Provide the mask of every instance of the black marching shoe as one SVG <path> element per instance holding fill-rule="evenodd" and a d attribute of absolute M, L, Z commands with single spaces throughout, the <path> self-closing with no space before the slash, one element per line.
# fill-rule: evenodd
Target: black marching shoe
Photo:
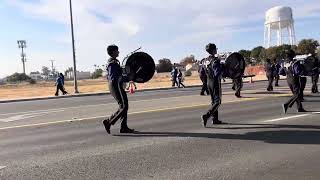
<path fill-rule="evenodd" d="M 201 116 L 202 122 L 202 124 L 205 128 L 207 123 L 208 118 L 207 115 L 203 115 Z"/>
<path fill-rule="evenodd" d="M 111 123 L 109 123 L 109 119 L 107 119 L 103 121 L 103 123 L 105 127 L 105 129 L 109 135 L 111 132 L 110 133 Z"/>
<path fill-rule="evenodd" d="M 242 98 L 242 96 L 240 94 L 236 93 L 235 92 L 235 96 L 238 98 Z"/>
<path fill-rule="evenodd" d="M 284 104 L 282 104 L 282 106 L 284 114 L 286 114 L 287 113 L 288 105 Z"/>
<path fill-rule="evenodd" d="M 213 120 L 212 123 L 212 125 L 223 124 L 223 122 L 219 120 Z"/>
<path fill-rule="evenodd" d="M 308 111 L 302 108 L 300 109 L 298 109 L 297 112 L 306 112 Z"/>
<path fill-rule="evenodd" d="M 126 128 L 122 128 L 120 129 L 120 133 L 133 133 L 136 131 L 133 129 L 131 129 L 127 127 Z"/>

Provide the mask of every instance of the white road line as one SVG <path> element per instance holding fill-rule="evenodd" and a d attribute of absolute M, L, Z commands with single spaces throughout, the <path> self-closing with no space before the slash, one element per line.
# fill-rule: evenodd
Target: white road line
<path fill-rule="evenodd" d="M 89 105 L 86 105 L 74 106 L 63 108 L 56 108 L 44 110 L 28 111 L 20 112 L 8 113 L 0 114 L 0 116 L 4 116 L 17 115 L 28 113 L 37 113 L 60 110 L 65 110 L 82 108 L 89 107 L 97 107 L 104 106 L 112 104 L 118 105 L 117 104 L 116 102 L 112 103 L 96 104 Z M 199 95 L 187 95 L 185 96 L 166 97 L 160 98 L 148 99 L 142 100 L 130 101 L 130 103 L 142 102 L 146 102 L 154 100 L 171 99 L 182 99 L 185 97 L 199 97 Z M 263 89 L 258 89 L 256 90 L 244 90 L 241 92 L 247 92 L 261 90 Z M 226 92 L 224 93 L 230 93 L 224 95 L 230 95 L 234 92 L 231 91 Z"/>
<path fill-rule="evenodd" d="M 7 167 L 5 166 L 0 166 L 0 170 L 4 169 L 5 168 Z"/>
<path fill-rule="evenodd" d="M 262 121 L 265 122 L 272 122 L 281 121 L 285 120 L 298 118 L 307 116 L 316 114 L 320 114 L 320 111 L 316 112 L 308 112 L 310 113 L 306 112 L 307 113 L 303 114 L 292 116 L 285 117 L 279 118 L 268 120 Z"/>
<path fill-rule="evenodd" d="M 46 122 L 42 123 L 30 124 L 21 125 L 5 127 L 0 127 L 0 130 L 4 130 L 17 128 L 28 127 L 39 126 L 55 124 L 70 122 L 74 122 L 90 120 L 104 118 L 111 116 L 109 115 L 105 115 L 103 116 L 90 117 L 82 118 L 76 119 L 78 118 L 65 120 Z M 127 114 L 130 115 L 146 113 L 163 111 L 170 110 L 175 110 L 179 109 L 197 107 L 203 106 L 207 106 L 210 104 L 208 103 L 204 104 L 200 104 L 188 106 L 172 107 L 163 108 L 159 109 L 152 109 L 144 111 L 130 112 Z M 241 100 L 236 100 L 234 101 L 228 101 L 224 102 L 226 105 L 226 103 L 241 102 Z M 251 99 L 247 99 L 244 101 L 253 101 L 258 99 L 260 98 L 255 98 Z"/>
<path fill-rule="evenodd" d="M 21 120 L 35 117 L 39 116 L 43 116 L 43 115 L 52 113 L 61 112 L 65 110 L 53 110 L 55 111 L 49 110 L 51 111 L 46 111 L 34 113 L 24 114 L 12 116 L 8 117 L 9 118 L 0 119 L 0 122 L 9 122 Z"/>
<path fill-rule="evenodd" d="M 298 115 L 285 117 L 274 119 L 263 121 L 266 122 L 272 122 L 281 121 L 285 120 L 298 118 L 308 116 L 312 114 L 300 114 L 302 115 Z"/>

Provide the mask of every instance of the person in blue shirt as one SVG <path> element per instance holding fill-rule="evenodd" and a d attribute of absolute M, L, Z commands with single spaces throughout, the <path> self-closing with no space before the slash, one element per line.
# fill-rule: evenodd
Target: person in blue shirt
<path fill-rule="evenodd" d="M 272 60 L 268 58 L 267 60 L 266 58 L 266 62 L 264 66 L 264 67 L 268 81 L 268 84 L 267 91 L 273 91 L 273 87 L 274 73 L 275 69 L 274 64 L 270 61 Z"/>
<path fill-rule="evenodd" d="M 205 65 L 203 64 L 205 60 L 205 58 L 201 60 L 198 71 L 200 79 L 201 79 L 202 83 L 202 87 L 200 93 L 201 96 L 204 96 L 206 92 L 207 95 L 209 95 L 209 91 L 207 85 L 207 77 L 205 69 Z"/>
<path fill-rule="evenodd" d="M 286 115 L 287 110 L 292 107 L 295 102 L 297 105 L 297 111 L 300 112 L 306 112 L 306 111 L 303 107 L 301 101 L 301 90 L 300 77 L 302 76 L 303 72 L 303 68 L 299 61 L 294 61 L 295 53 L 293 50 L 289 50 L 287 51 L 286 52 L 286 63 L 281 67 L 280 71 L 280 75 L 286 75 L 287 77 L 287 82 L 289 87 L 293 94 L 293 95 L 287 102 L 282 105 L 283 111 Z"/>
<path fill-rule="evenodd" d="M 120 118 L 121 122 L 121 126 L 120 133 L 135 133 L 134 129 L 130 129 L 127 125 L 127 121 L 128 109 L 129 108 L 127 95 L 124 89 L 123 83 L 129 82 L 129 78 L 128 77 L 123 75 L 119 60 L 117 58 L 119 55 L 119 51 L 117 46 L 115 45 L 111 45 L 107 47 L 107 52 L 110 57 L 108 61 L 107 70 L 108 74 L 107 76 L 109 88 L 111 94 L 117 102 L 119 106 L 118 110 L 108 118 L 103 121 L 103 123 L 108 134 L 110 134 L 110 129 L 112 124 L 113 126 Z"/>
<path fill-rule="evenodd" d="M 275 87 L 279 87 L 279 79 L 280 81 L 279 71 L 281 67 L 280 63 L 278 62 L 280 61 L 277 61 L 276 57 L 273 62 L 274 64 L 274 79 L 275 83 L 274 85 Z"/>
<path fill-rule="evenodd" d="M 175 67 L 174 66 L 171 72 L 172 86 L 173 87 L 175 87 L 177 85 L 178 87 L 177 77 L 178 73 L 178 69 Z"/>
<path fill-rule="evenodd" d="M 179 68 L 177 76 L 178 87 L 179 89 L 182 85 L 183 88 L 185 88 L 185 85 L 181 82 L 183 82 L 183 75 L 180 69 Z"/>
<path fill-rule="evenodd" d="M 233 85 L 232 90 L 233 88 L 236 92 L 235 91 L 235 95 L 238 99 L 239 98 L 243 97 L 241 95 L 241 90 L 243 86 L 243 82 L 242 77 L 243 76 L 238 77 L 232 80 L 233 81 Z"/>
<path fill-rule="evenodd" d="M 312 82 L 311 94 L 312 93 L 319 93 L 318 87 L 318 83 L 320 71 L 320 65 L 319 58 L 317 58 L 314 54 L 313 56 L 315 59 L 316 57 L 316 68 L 313 69 L 313 74 L 311 78 Z"/>
<path fill-rule="evenodd" d="M 55 82 L 56 87 L 56 91 L 55 96 L 58 96 L 59 94 L 59 89 L 63 94 L 63 95 L 67 94 L 67 91 L 65 91 L 64 86 L 64 77 L 62 73 L 60 73 L 56 79 L 56 84 Z"/>
<path fill-rule="evenodd" d="M 204 128 L 205 126 L 206 128 L 207 122 L 211 117 L 212 119 L 212 124 L 220 124 L 223 122 L 219 120 L 218 115 L 218 109 L 221 103 L 221 84 L 222 66 L 219 59 L 215 56 L 217 53 L 217 49 L 215 44 L 209 43 L 206 47 L 206 51 L 210 54 L 208 58 L 205 61 L 210 63 L 206 64 L 206 72 L 207 78 L 208 88 L 211 98 L 211 106 L 209 110 L 203 115 L 201 117 Z"/>

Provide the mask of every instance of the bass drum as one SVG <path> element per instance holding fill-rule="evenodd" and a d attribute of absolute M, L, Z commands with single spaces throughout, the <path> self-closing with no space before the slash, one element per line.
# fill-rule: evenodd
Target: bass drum
<path fill-rule="evenodd" d="M 318 66 L 318 59 L 312 56 L 310 56 L 305 59 L 301 61 L 300 61 L 304 68 L 304 76 L 313 76 Z"/>
<path fill-rule="evenodd" d="M 224 76 L 233 79 L 241 78 L 243 76 L 245 69 L 245 62 L 244 57 L 239 53 L 235 52 L 231 54 L 226 58 L 224 65 Z"/>
<path fill-rule="evenodd" d="M 155 64 L 153 58 L 148 54 L 144 52 L 136 52 L 129 56 L 125 64 L 125 68 L 127 75 L 130 79 L 130 80 L 135 82 L 138 83 L 144 83 L 150 80 L 153 76 L 155 72 Z"/>

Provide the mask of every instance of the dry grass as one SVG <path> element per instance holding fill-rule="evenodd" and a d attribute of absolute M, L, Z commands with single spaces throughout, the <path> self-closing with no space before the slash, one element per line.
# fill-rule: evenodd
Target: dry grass
<path fill-rule="evenodd" d="M 11 99 L 18 99 L 23 98 L 38 97 L 53 96 L 55 92 L 56 88 L 53 82 L 40 82 L 40 83 L 32 85 L 26 83 L 15 85 L 6 85 L 0 86 L 0 100 Z M 107 81 L 104 79 L 99 79 L 95 80 L 78 80 L 78 88 L 81 93 L 106 92 L 108 91 Z M 149 89 L 154 88 L 169 87 L 171 86 L 170 75 L 169 73 L 163 73 L 161 74 L 156 74 L 153 79 L 146 83 L 142 84 L 137 84 L 137 89 Z M 190 77 L 186 77 L 184 84 L 187 86 L 196 85 L 200 85 L 201 83 L 197 74 L 195 73 Z M 71 95 L 73 91 L 73 81 L 66 81 L 65 86 L 66 92 L 67 90 Z M 254 79 L 260 79 L 265 77 L 259 76 Z"/>

